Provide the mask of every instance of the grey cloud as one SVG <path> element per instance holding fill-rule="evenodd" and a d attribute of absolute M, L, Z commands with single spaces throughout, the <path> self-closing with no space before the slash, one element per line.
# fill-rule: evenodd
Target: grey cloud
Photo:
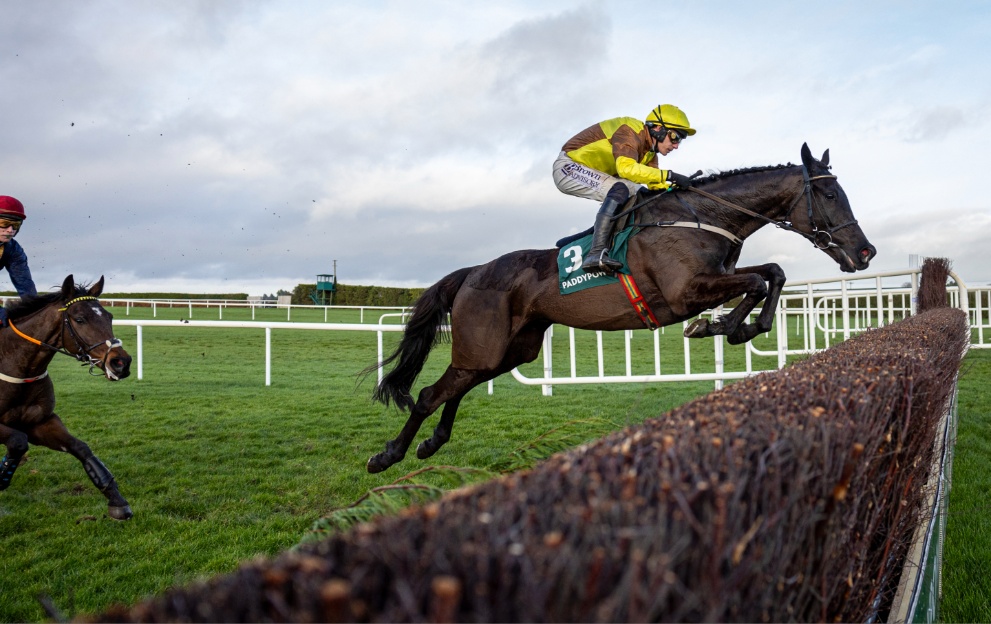
<path fill-rule="evenodd" d="M 701 131 L 665 163 L 680 171 L 794 162 L 805 139 L 817 153 L 828 146 L 863 223 L 881 252 L 878 268 L 900 268 L 905 253 L 948 253 L 983 268 L 975 243 L 954 238 L 954 224 L 939 227 L 908 217 L 923 202 L 914 170 L 945 163 L 956 183 L 944 193 L 947 206 L 976 196 L 966 181 L 980 179 L 976 150 L 990 139 L 974 86 L 987 83 L 985 65 L 968 66 L 988 45 L 978 33 L 952 29 L 966 18 L 947 12 L 945 28 L 970 41 L 966 58 L 908 18 L 849 2 L 821 9 L 782 3 L 743 10 L 728 2 L 684 4 L 672 9 L 705 28 L 658 30 L 648 24 L 654 2 L 576 5 L 568 2 L 466 3 L 183 2 L 178 4 L 51 0 L 0 3 L 0 108 L 4 115 L 4 141 L 0 156 L 0 194 L 16 195 L 28 206 L 29 220 L 17 238 L 28 250 L 39 285 L 58 284 L 68 271 L 94 279 L 104 273 L 145 283 L 179 277 L 215 284 L 241 280 L 311 280 L 335 261 L 349 283 L 426 284 L 459 267 L 484 262 L 513 249 L 550 247 L 557 238 L 590 225 L 595 204 L 558 193 L 549 177 L 550 162 L 569 135 L 608 115 L 643 114 L 662 100 L 681 104 Z M 775 232 L 748 242 L 745 253 L 753 265 L 779 255 L 790 277 L 814 277 L 838 273 L 834 263 L 799 238 Z M 863 24 L 834 50 L 823 29 L 853 12 Z M 938 50 L 915 63 L 898 64 L 901 49 Z M 895 46 L 878 46 L 870 32 L 883 24 Z M 939 156 L 928 154 L 924 139 L 943 140 Z M 971 72 L 967 83 L 946 78 L 951 63 L 959 76 Z M 267 292 L 295 285 L 281 282 L 264 286 Z"/>
<path fill-rule="evenodd" d="M 575 10 L 521 22 L 481 47 L 478 54 L 496 69 L 490 90 L 492 97 L 522 99 L 538 95 L 542 101 L 556 90 L 574 83 L 586 81 L 594 69 L 603 67 L 603 61 L 609 54 L 610 44 L 611 18 L 603 11 L 594 7 L 582 7 Z"/>
<path fill-rule="evenodd" d="M 939 106 L 929 108 L 916 112 L 908 124 L 905 133 L 905 140 L 911 142 L 933 142 L 942 140 L 948 135 L 972 124 L 966 112 L 958 108 L 949 106 Z"/>

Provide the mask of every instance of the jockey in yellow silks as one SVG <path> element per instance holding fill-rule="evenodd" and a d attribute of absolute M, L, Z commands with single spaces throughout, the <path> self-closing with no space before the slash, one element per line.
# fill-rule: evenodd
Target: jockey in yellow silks
<path fill-rule="evenodd" d="M 612 218 L 622 205 L 644 185 L 651 190 L 663 190 L 672 186 L 687 187 L 693 178 L 658 168 L 658 156 L 665 156 L 680 146 L 682 140 L 695 134 L 684 112 L 674 105 L 664 104 L 653 109 L 643 122 L 633 117 L 620 117 L 601 122 L 583 130 L 566 142 L 553 166 L 553 178 L 558 189 L 565 193 L 602 202 L 595 221 L 591 248 L 582 265 L 582 270 L 612 273 L 622 268 L 622 264 L 608 256 L 609 244 L 614 228 Z"/>

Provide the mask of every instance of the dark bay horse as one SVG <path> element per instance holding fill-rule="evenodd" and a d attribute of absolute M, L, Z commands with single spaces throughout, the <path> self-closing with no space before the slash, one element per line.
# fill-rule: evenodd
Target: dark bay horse
<path fill-rule="evenodd" d="M 112 519 L 127 520 L 133 515 L 129 504 L 120 494 L 113 475 L 84 442 L 72 436 L 54 410 L 55 398 L 53 383 L 47 372 L 48 365 L 57 353 L 67 354 L 94 368 L 100 369 L 108 380 L 114 381 L 128 377 L 131 358 L 113 335 L 112 316 L 97 301 L 104 285 L 103 277 L 92 287 L 76 286 L 70 274 L 59 291 L 28 298 L 8 305 L 9 326 L 0 330 L 0 442 L 6 446 L 6 455 L 0 462 L 0 490 L 7 489 L 19 463 L 31 444 L 44 446 L 57 451 L 70 453 L 81 462 L 89 478 L 108 500 L 108 514 Z"/>
<path fill-rule="evenodd" d="M 737 268 L 743 240 L 769 223 L 804 236 L 838 263 L 843 272 L 865 270 L 876 252 L 855 220 L 846 195 L 828 166 L 828 149 L 818 161 L 804 143 L 801 150 L 802 164 L 743 169 L 711 175 L 692 188 L 655 195 L 640 203 L 634 221 L 644 229 L 629 239 L 627 263 L 660 327 L 681 322 L 742 295 L 742 301 L 718 321 L 697 320 L 684 331 L 690 339 L 725 334 L 731 344 L 739 344 L 770 330 L 786 274 L 776 263 Z M 381 379 L 373 398 L 412 411 L 400 434 L 367 462 L 369 472 L 379 472 L 402 460 L 424 420 L 444 404 L 442 415 L 433 435 L 418 446 L 417 457 L 427 459 L 449 440 L 459 402 L 470 389 L 537 358 L 545 330 L 553 323 L 590 330 L 625 330 L 645 327 L 618 282 L 560 295 L 556 249 L 515 251 L 482 265 L 456 270 L 426 290 L 415 304 L 399 346 L 380 366 L 399 363 Z M 449 312 L 451 316 L 452 362 L 437 382 L 422 389 L 414 404 L 410 391 Z M 763 300 L 764 304 L 754 323 L 745 322 L 750 312 Z M 700 227 L 671 227 L 671 223 L 690 224 Z"/>

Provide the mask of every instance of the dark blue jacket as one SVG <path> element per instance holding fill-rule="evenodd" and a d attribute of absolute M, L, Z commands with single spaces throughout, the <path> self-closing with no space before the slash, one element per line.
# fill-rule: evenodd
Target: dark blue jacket
<path fill-rule="evenodd" d="M 37 295 L 37 291 L 31 275 L 25 251 L 17 241 L 13 239 L 7 243 L 0 246 L 2 253 L 0 257 L 0 268 L 7 269 L 10 279 L 18 293 L 21 297 Z"/>

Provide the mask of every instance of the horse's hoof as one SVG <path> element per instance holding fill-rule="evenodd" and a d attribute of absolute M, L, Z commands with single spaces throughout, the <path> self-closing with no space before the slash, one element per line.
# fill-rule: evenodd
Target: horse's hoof
<path fill-rule="evenodd" d="M 383 471 L 392 465 L 384 456 L 384 452 L 371 457 L 366 464 L 367 471 L 372 474 L 378 473 Z"/>
<path fill-rule="evenodd" d="M 108 506 L 108 514 L 112 519 L 119 520 L 127 520 L 133 517 L 133 513 L 129 505 L 122 506 Z"/>
<path fill-rule="evenodd" d="M 435 454 L 439 447 L 439 445 L 431 444 L 431 440 L 427 439 L 420 443 L 417 448 L 416 454 L 417 458 L 422 460 L 430 457 Z"/>
<path fill-rule="evenodd" d="M 689 338 L 702 338 L 708 335 L 709 320 L 700 318 L 687 327 L 684 332 L 684 337 Z"/>

